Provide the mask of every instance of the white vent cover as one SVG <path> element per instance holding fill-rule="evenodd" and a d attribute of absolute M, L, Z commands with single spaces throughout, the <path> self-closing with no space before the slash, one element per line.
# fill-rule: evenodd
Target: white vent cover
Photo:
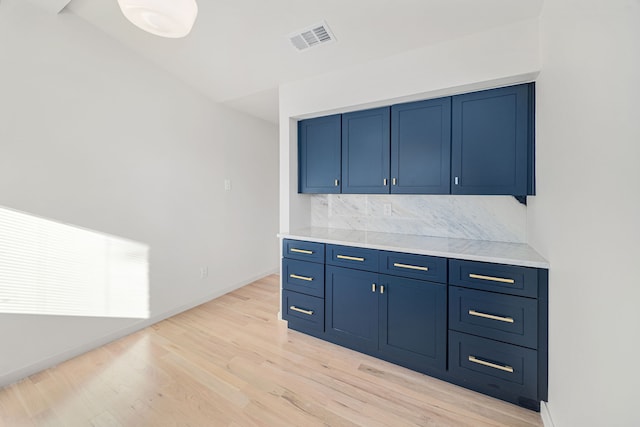
<path fill-rule="evenodd" d="M 295 32 L 288 36 L 294 47 L 299 51 L 304 51 L 310 48 L 337 41 L 332 33 L 326 22 L 322 21 L 321 23 L 309 27 Z"/>

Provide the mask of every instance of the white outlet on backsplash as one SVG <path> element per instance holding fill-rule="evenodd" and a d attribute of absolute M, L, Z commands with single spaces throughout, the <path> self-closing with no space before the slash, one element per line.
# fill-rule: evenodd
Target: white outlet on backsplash
<path fill-rule="evenodd" d="M 311 195 L 311 226 L 432 236 L 522 243 L 526 243 L 526 207 L 510 196 L 462 196 L 440 195 Z"/>

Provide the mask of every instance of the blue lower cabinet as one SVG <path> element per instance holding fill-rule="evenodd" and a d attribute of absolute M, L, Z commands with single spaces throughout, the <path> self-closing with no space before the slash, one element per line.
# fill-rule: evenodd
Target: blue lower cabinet
<path fill-rule="evenodd" d="M 325 260 L 325 244 L 321 243 L 313 242 L 284 239 L 283 242 L 283 257 L 287 258 L 324 264 Z"/>
<path fill-rule="evenodd" d="M 324 299 L 285 290 L 282 291 L 282 315 L 283 319 L 288 321 L 288 326 L 293 329 L 305 332 L 307 331 L 315 333 L 323 332 L 324 328 Z"/>
<path fill-rule="evenodd" d="M 367 351 L 375 351 L 378 346 L 378 274 L 374 273 L 332 266 L 326 266 L 326 314 L 325 327 L 326 333 L 332 341 L 352 348 Z"/>
<path fill-rule="evenodd" d="M 388 358 L 415 370 L 424 371 L 430 367 L 444 371 L 446 367 L 446 336 L 447 320 L 446 310 L 447 290 L 446 285 L 392 276 L 380 275 L 380 294 L 379 315 L 380 336 L 379 347 L 380 353 Z"/>
<path fill-rule="evenodd" d="M 447 283 L 447 259 L 445 258 L 422 255 L 383 251 L 380 251 L 379 264 L 380 262 L 380 272 L 390 275 L 405 277 L 434 282 L 443 283 Z"/>
<path fill-rule="evenodd" d="M 535 299 L 504 295 L 450 286 L 449 291 L 449 328 L 457 331 L 464 332 L 509 343 L 528 347 L 534 349 L 538 346 L 538 304 Z"/>
<path fill-rule="evenodd" d="M 539 410 L 539 402 L 537 396 L 537 351 L 476 336 L 450 331 L 449 336 L 449 372 L 458 382 L 467 387 L 520 405 L 535 410 Z"/>
<path fill-rule="evenodd" d="M 378 272 L 379 268 L 379 251 L 375 250 L 355 247 L 328 244 L 326 247 L 326 264 L 349 268 L 374 272 Z"/>
<path fill-rule="evenodd" d="M 536 411 L 540 411 L 540 401 L 547 401 L 548 362 L 548 270 L 517 266 L 430 256 L 332 244 L 286 240 L 283 248 L 282 273 L 282 315 L 291 328 L 319 338 Z"/>
<path fill-rule="evenodd" d="M 315 263 L 288 259 L 282 259 L 282 285 L 284 289 L 321 298 L 324 298 L 324 265 Z"/>
<path fill-rule="evenodd" d="M 332 266 L 326 266 L 326 311 L 325 330 L 329 340 L 348 347 L 384 358 L 398 364 L 423 372 L 444 371 L 446 367 L 446 298 L 446 285 Z"/>
<path fill-rule="evenodd" d="M 515 266 L 466 260 L 449 260 L 449 284 L 461 287 L 471 288 L 481 290 L 534 298 L 538 297 L 539 270 L 535 268 Z"/>

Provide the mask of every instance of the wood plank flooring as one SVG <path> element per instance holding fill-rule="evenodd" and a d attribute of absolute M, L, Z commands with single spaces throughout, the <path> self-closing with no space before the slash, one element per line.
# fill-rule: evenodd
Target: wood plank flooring
<path fill-rule="evenodd" d="M 226 295 L 0 390 L 0 426 L 14 427 L 31 426 L 296 426 L 542 426 L 539 414 L 429 377 L 287 329 L 285 323 L 277 319 L 279 303 L 279 276 L 272 275 Z"/>

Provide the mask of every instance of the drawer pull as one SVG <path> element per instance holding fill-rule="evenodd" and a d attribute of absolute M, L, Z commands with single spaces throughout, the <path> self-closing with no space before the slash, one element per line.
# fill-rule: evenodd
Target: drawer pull
<path fill-rule="evenodd" d="M 306 310 L 299 308 L 295 306 L 290 306 L 290 310 L 291 310 L 302 313 L 308 315 L 313 315 L 314 312 L 311 310 Z"/>
<path fill-rule="evenodd" d="M 313 277 L 302 276 L 295 274 L 290 274 L 290 277 L 296 279 L 307 281 L 313 281 Z"/>
<path fill-rule="evenodd" d="M 429 269 L 428 267 L 418 266 L 411 265 L 399 263 L 394 263 L 393 266 L 396 267 L 408 269 L 424 271 L 428 271 Z"/>
<path fill-rule="evenodd" d="M 290 252 L 300 253 L 303 254 L 308 254 L 310 255 L 314 253 L 313 251 L 309 250 L 300 249 L 294 248 L 290 248 Z"/>
<path fill-rule="evenodd" d="M 336 258 L 341 259 L 353 261 L 365 262 L 365 258 L 361 257 L 355 257 L 344 255 L 336 255 Z"/>
<path fill-rule="evenodd" d="M 497 277 L 489 276 L 474 274 L 469 274 L 469 277 L 474 279 L 478 279 L 492 281 L 503 283 L 513 284 L 515 283 L 514 279 L 510 279 Z"/>
<path fill-rule="evenodd" d="M 471 355 L 467 357 L 469 361 L 475 363 L 503 371 L 511 373 L 515 372 L 514 371 L 513 367 L 506 365 L 500 365 L 496 364 L 483 360 L 479 359 L 474 356 Z"/>
<path fill-rule="evenodd" d="M 493 320 L 495 320 L 507 323 L 514 323 L 514 319 L 510 317 L 503 317 L 489 314 L 476 311 L 477 310 L 468 310 L 468 314 L 473 316 L 485 318 Z"/>

